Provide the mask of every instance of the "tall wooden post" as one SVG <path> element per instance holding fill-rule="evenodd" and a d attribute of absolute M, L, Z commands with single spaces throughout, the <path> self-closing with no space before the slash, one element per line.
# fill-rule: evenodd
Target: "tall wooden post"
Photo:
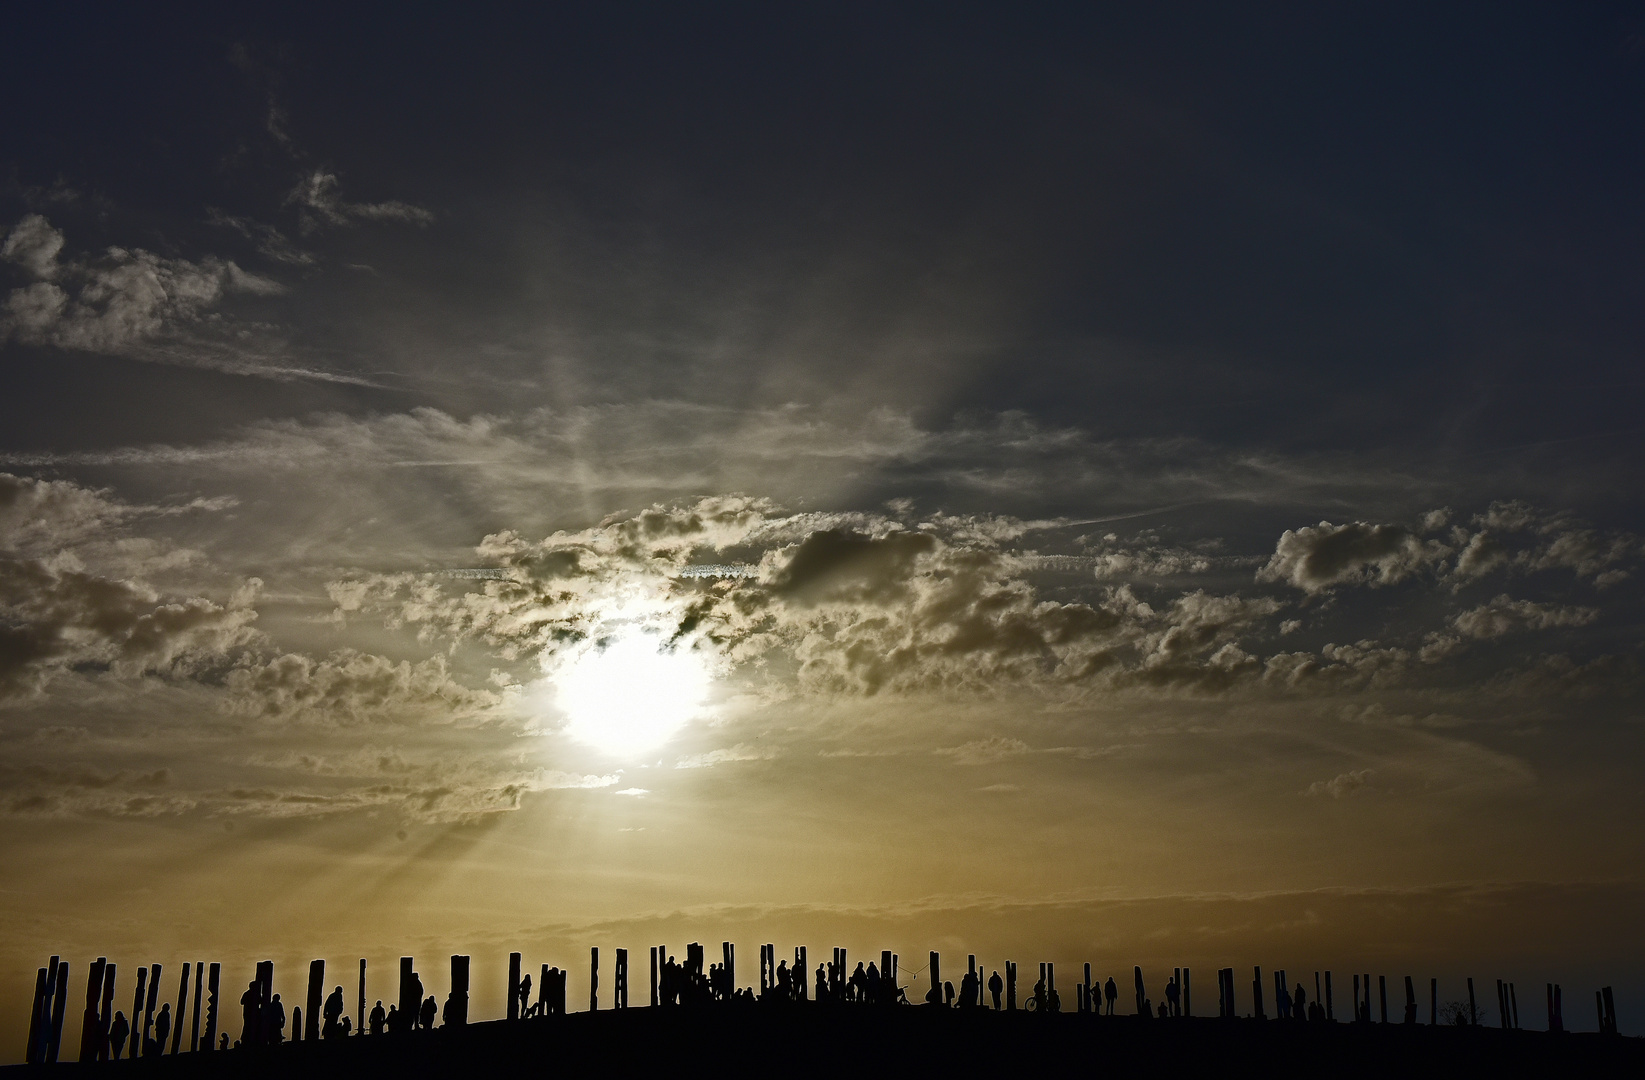
<path fill-rule="evenodd" d="M 117 964 L 109 963 L 105 966 L 103 975 L 102 996 L 98 1023 L 96 1061 L 108 1061 L 111 1057 L 108 1034 L 112 1021 L 114 1010 L 113 1006 L 116 989 Z"/>
<path fill-rule="evenodd" d="M 1141 1016 L 1145 1011 L 1145 988 L 1142 970 L 1139 966 L 1134 966 L 1134 985 L 1136 1013 Z"/>
<path fill-rule="evenodd" d="M 468 1019 L 470 968 L 470 956 L 463 954 L 453 954 L 450 958 L 450 979 L 452 1007 L 450 1024 L 456 1027 L 466 1026 Z M 540 988 L 540 998 L 547 995 L 546 965 L 543 984 Z"/>
<path fill-rule="evenodd" d="M 367 1033 L 366 1024 L 366 1010 L 367 994 L 366 990 L 367 958 L 359 958 L 358 981 L 356 1034 L 363 1035 Z"/>
<path fill-rule="evenodd" d="M 1430 1007 L 1430 1026 L 1437 1025 L 1437 977 L 1431 979 L 1430 992 L 1431 996 Z"/>
<path fill-rule="evenodd" d="M 614 972 L 615 976 L 614 989 L 614 1008 L 621 1009 L 626 1009 L 628 1005 L 628 989 L 627 985 L 628 967 L 628 953 L 626 948 L 617 948 L 615 952 Z"/>
<path fill-rule="evenodd" d="M 1191 973 L 1188 967 L 1182 968 L 1183 978 L 1181 986 L 1183 1016 L 1192 1016 L 1191 1003 Z"/>
<path fill-rule="evenodd" d="M 263 1029 L 261 1017 L 265 1014 L 272 999 L 273 961 L 264 961 L 258 963 L 256 968 L 260 993 L 260 1005 L 254 1041 L 258 1046 L 269 1042 L 273 1033 Z"/>
<path fill-rule="evenodd" d="M 592 947 L 591 952 L 590 1011 L 598 1011 L 599 958 L 599 951 L 597 947 Z"/>
<path fill-rule="evenodd" d="M 317 1040 L 320 1036 L 320 1023 L 324 997 L 325 965 L 324 959 L 312 959 L 310 964 L 305 1014 L 304 1038 L 310 1041 Z"/>
<path fill-rule="evenodd" d="M 207 1005 L 204 1033 L 205 1049 L 209 1051 L 217 1050 L 217 1034 L 219 1015 L 220 987 L 221 963 L 212 962 L 209 969 L 208 984 L 209 997 Z"/>
<path fill-rule="evenodd" d="M 172 1036 L 171 1055 L 178 1053 L 183 1033 L 184 1019 L 187 1006 L 189 989 L 189 978 L 191 966 L 189 962 L 185 962 L 182 969 L 177 1010 L 172 1029 Z"/>
<path fill-rule="evenodd" d="M 137 970 L 137 974 L 133 1005 L 130 1018 L 131 1036 L 129 1043 L 128 1057 L 133 1058 L 137 1056 L 138 1044 L 140 1040 L 140 1032 L 138 1020 L 141 1015 L 146 990 L 148 975 L 148 968 L 140 965 Z"/>
<path fill-rule="evenodd" d="M 399 983 L 396 1016 L 396 1022 L 400 1031 L 409 1032 L 413 1029 L 412 1020 L 421 1002 L 415 1001 L 415 990 L 412 983 L 415 977 L 413 956 L 401 956 L 399 964 Z"/>
<path fill-rule="evenodd" d="M 725 982 L 734 994 L 736 987 L 735 962 L 735 948 L 734 943 L 725 940 L 722 944 L 723 961 L 726 969 Z"/>
<path fill-rule="evenodd" d="M 37 968 L 37 977 L 30 1016 L 30 1023 L 26 1046 L 25 1063 L 30 1064 L 41 1063 L 43 1043 L 41 1033 L 47 1014 L 45 1003 L 47 999 L 48 971 L 45 967 Z M 55 973 L 55 957 L 50 968 Z"/>
<path fill-rule="evenodd" d="M 650 946 L 650 997 L 649 1002 L 651 1007 L 659 1007 L 659 987 L 660 983 L 658 947 Z"/>
<path fill-rule="evenodd" d="M 144 1019 L 142 1031 L 143 1037 L 143 1050 L 146 1051 L 151 1032 L 154 1012 L 158 1003 L 158 996 L 162 965 L 154 964 L 150 968 L 149 983 L 145 1000 Z"/>
<path fill-rule="evenodd" d="M 1334 1013 L 1332 983 L 1332 973 L 1328 969 L 1325 973 L 1325 1004 L 1326 1016 L 1328 1021 L 1334 1021 Z"/>
<path fill-rule="evenodd" d="M 1015 1011 L 1017 1007 L 1017 966 L 1014 961 L 1006 960 L 1006 1005 L 1007 1011 Z"/>
<path fill-rule="evenodd" d="M 63 960 L 58 966 L 52 1005 L 51 1023 L 47 1052 L 45 1060 L 49 1063 L 55 1063 L 58 1059 L 61 1042 L 61 1035 L 67 1003 L 67 991 L 69 964 Z"/>
<path fill-rule="evenodd" d="M 1509 981 L 1508 988 L 1512 1027 L 1517 1030 L 1520 1026 L 1517 1008 L 1517 996 L 1514 984 Z"/>
<path fill-rule="evenodd" d="M 1360 1009 L 1360 977 L 1356 973 L 1353 977 L 1354 1019 L 1357 1023 L 1361 1018 Z"/>
<path fill-rule="evenodd" d="M 201 1026 L 204 980 L 204 962 L 195 962 L 195 976 L 194 999 L 190 1039 L 190 1053 L 198 1052 Z"/>
<path fill-rule="evenodd" d="M 83 1013 L 79 1052 L 77 1060 L 84 1062 L 95 1060 L 94 1038 L 97 1026 L 99 1001 L 102 987 L 102 973 L 107 961 L 105 957 L 100 957 L 92 962 L 88 975 L 85 1007 Z"/>
<path fill-rule="evenodd" d="M 1098 1011 L 1094 1006 L 1091 996 L 1091 989 L 1092 977 L 1091 966 L 1089 962 L 1083 964 L 1083 980 L 1084 998 L 1086 1011 L 1094 1013 Z"/>
<path fill-rule="evenodd" d="M 1259 967 L 1254 967 L 1253 991 L 1254 1013 L 1255 1020 L 1266 1020 L 1263 995 L 1263 986 Z"/>
<path fill-rule="evenodd" d="M 1387 998 L 1386 975 L 1379 975 L 1378 979 L 1380 1006 L 1380 1023 L 1388 1023 L 1387 1008 Z"/>
<path fill-rule="evenodd" d="M 1404 978 L 1406 997 L 1405 1014 L 1403 1022 L 1409 1024 L 1416 1024 L 1417 1002 L 1412 976 L 1408 975 Z"/>
<path fill-rule="evenodd" d="M 521 965 L 522 957 L 520 952 L 511 952 L 509 956 L 506 1016 L 507 1020 L 512 1021 L 519 1019 L 519 1003 L 521 976 Z"/>

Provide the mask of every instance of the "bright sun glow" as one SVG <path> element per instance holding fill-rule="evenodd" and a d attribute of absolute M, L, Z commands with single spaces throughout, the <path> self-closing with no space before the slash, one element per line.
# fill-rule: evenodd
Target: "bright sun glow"
<path fill-rule="evenodd" d="M 630 756 L 647 752 L 667 742 L 701 707 L 711 680 L 702 662 L 687 651 L 661 652 L 654 638 L 637 634 L 618 639 L 603 649 L 592 649 L 557 679 L 557 704 L 568 718 L 567 733 L 575 739 L 613 756 Z"/>

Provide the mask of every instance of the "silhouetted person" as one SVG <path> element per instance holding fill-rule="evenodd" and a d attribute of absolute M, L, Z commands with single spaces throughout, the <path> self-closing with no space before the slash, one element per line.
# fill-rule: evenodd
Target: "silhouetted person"
<path fill-rule="evenodd" d="M 517 989 L 517 994 L 519 1002 L 519 1012 L 522 1017 L 531 1015 L 529 1002 L 531 987 L 531 977 L 529 973 L 524 975 Z M 430 1025 L 425 1023 L 425 1027 Z"/>
<path fill-rule="evenodd" d="M 274 994 L 263 1014 L 265 1034 L 269 1043 L 274 1044 L 280 1043 L 284 1038 L 284 1031 L 287 1021 L 287 1015 L 279 994 Z"/>
<path fill-rule="evenodd" d="M 881 975 L 874 963 L 870 962 L 867 966 L 862 984 L 864 1000 L 870 1003 L 876 1003 L 880 1002 Z"/>
<path fill-rule="evenodd" d="M 1180 997 L 1180 989 L 1173 974 L 1167 981 L 1165 992 L 1166 1001 L 1162 1003 L 1168 1010 L 1161 1016 L 1174 1016 L 1179 1013 Z"/>
<path fill-rule="evenodd" d="M 391 1033 L 399 1033 L 401 1023 L 397 1004 L 389 1005 L 385 1021 L 385 1030 Z"/>
<path fill-rule="evenodd" d="M 1145 997 L 1142 1006 L 1139 1016 L 1144 1019 L 1154 1018 L 1154 1013 L 1151 1000 Z"/>
<path fill-rule="evenodd" d="M 1053 987 L 1049 989 L 1047 999 L 1047 1007 L 1052 1013 L 1060 1012 L 1060 993 Z"/>
<path fill-rule="evenodd" d="M 939 985 L 933 984 L 931 988 L 925 996 L 925 1002 L 930 1005 L 937 1006 L 942 1006 L 942 990 Z"/>
<path fill-rule="evenodd" d="M 1004 986 L 1003 981 L 998 971 L 994 970 L 988 982 L 988 988 L 991 994 L 994 1009 L 998 1011 L 1002 1009 L 1001 997 Z"/>
<path fill-rule="evenodd" d="M 1103 988 L 1103 994 L 1106 1001 L 1107 1015 L 1113 1015 L 1118 994 L 1118 989 L 1117 985 L 1111 976 L 1106 982 Z"/>
<path fill-rule="evenodd" d="M 164 1003 L 155 1021 L 155 1038 L 151 1044 L 144 1047 L 145 1057 L 152 1053 L 155 1057 L 162 1055 L 170 1033 L 172 1023 L 169 1003 Z"/>
<path fill-rule="evenodd" d="M 1325 1022 L 1327 1018 L 1324 1009 L 1316 999 L 1308 1005 L 1308 1020 L 1311 1022 Z"/>
<path fill-rule="evenodd" d="M 435 997 L 431 994 L 423 1001 L 420 1011 L 420 1022 L 423 1030 L 432 1030 L 438 1007 Z"/>
<path fill-rule="evenodd" d="M 792 979 L 786 960 L 778 963 L 776 971 L 776 992 L 779 999 L 788 999 L 793 996 Z"/>
<path fill-rule="evenodd" d="M 1291 1018 L 1298 1020 L 1307 1020 L 1307 998 L 1304 986 L 1300 982 L 1295 985 L 1292 1001 L 1292 1009 Z"/>
<path fill-rule="evenodd" d="M 258 1029 L 261 1006 L 261 986 L 255 978 L 248 985 L 240 1000 L 243 1015 L 242 1044 L 249 1046 L 254 1040 L 254 1036 Z"/>
<path fill-rule="evenodd" d="M 978 1003 L 979 998 L 976 973 L 968 972 L 962 979 L 960 994 L 960 1008 L 968 1008 Z"/>
<path fill-rule="evenodd" d="M 828 1000 L 827 995 L 828 984 L 825 965 L 820 963 L 816 971 L 815 988 L 815 999 L 820 1002 Z"/>
<path fill-rule="evenodd" d="M 1045 980 L 1042 978 L 1036 981 L 1031 996 L 1035 1010 L 1043 1012 L 1047 1007 Z"/>
<path fill-rule="evenodd" d="M 379 1035 L 383 1034 L 387 1021 L 387 1016 L 384 1010 L 382 1002 L 379 998 L 368 1016 L 367 1020 L 369 1035 Z"/>
<path fill-rule="evenodd" d="M 943 985 L 944 993 L 944 1002 L 945 1006 L 950 1008 L 954 1007 L 956 994 L 955 989 L 951 981 L 945 981 Z"/>
<path fill-rule="evenodd" d="M 116 1061 L 120 1060 L 127 1039 L 130 1033 L 130 1026 L 122 1012 L 117 1011 L 110 1025 L 109 1036 L 112 1046 L 112 1058 Z"/>

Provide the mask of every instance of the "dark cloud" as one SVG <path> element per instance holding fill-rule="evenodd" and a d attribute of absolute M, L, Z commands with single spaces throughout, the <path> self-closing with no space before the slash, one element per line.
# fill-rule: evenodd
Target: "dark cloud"
<path fill-rule="evenodd" d="M 341 195 L 341 186 L 337 176 L 322 169 L 317 169 L 303 177 L 288 195 L 286 202 L 299 208 L 302 233 L 308 234 L 326 226 L 348 226 L 363 221 L 396 221 L 426 227 L 434 221 L 434 215 L 426 209 L 398 201 L 371 203 L 346 202 Z"/>
<path fill-rule="evenodd" d="M 1367 583 L 1374 586 L 1394 584 L 1435 565 L 1451 553 L 1449 548 L 1437 541 L 1427 540 L 1402 525 L 1355 522 L 1339 526 L 1323 521 L 1317 526 L 1284 531 L 1269 562 L 1258 572 L 1258 581 L 1283 581 L 1309 592 L 1319 592 L 1337 585 Z"/>

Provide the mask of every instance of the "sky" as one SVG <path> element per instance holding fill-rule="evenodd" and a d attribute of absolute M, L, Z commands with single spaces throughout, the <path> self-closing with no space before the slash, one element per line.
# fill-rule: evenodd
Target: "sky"
<path fill-rule="evenodd" d="M 1147 973 L 1235 966 L 1440 977 L 1442 1001 L 1464 995 L 1463 977 L 1527 986 L 1526 1026 L 1543 1026 L 1540 983 L 1561 982 L 1578 1028 L 1594 987 L 1617 985 L 1624 1031 L 1645 1006 L 1645 729 L 1641 729 L 1645 288 L 1645 21 L 1631 5 L 1477 5 L 557 5 L 527 12 L 145 11 L 62 4 L 15 13 L 1 49 L 0 294 L 0 938 L 0 1052 L 20 1059 L 29 986 L 49 954 L 135 967 L 222 960 L 228 987 L 267 956 L 295 998 L 304 960 L 372 958 L 376 998 L 401 954 L 443 995 L 445 954 L 474 954 L 476 1015 L 500 1012 L 507 951 L 583 973 L 588 949 L 738 939 L 749 984 L 758 942 L 899 952 L 912 996 L 923 995 L 926 951 Z"/>

